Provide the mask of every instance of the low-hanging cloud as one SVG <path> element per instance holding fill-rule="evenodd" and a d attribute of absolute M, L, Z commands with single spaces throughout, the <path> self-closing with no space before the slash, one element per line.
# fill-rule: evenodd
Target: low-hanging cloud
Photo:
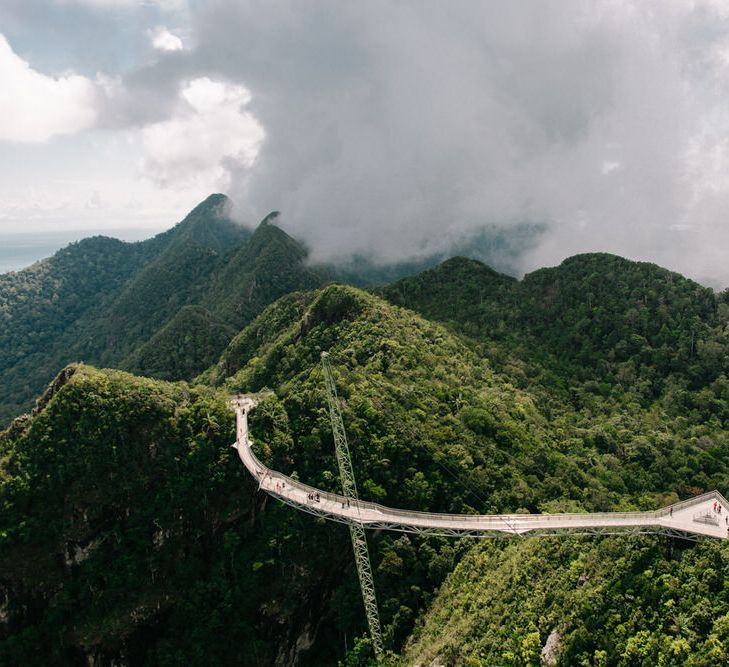
<path fill-rule="evenodd" d="M 436 249 L 455 235 L 468 235 L 484 225 L 545 224 L 548 230 L 538 248 L 523 260 L 523 269 L 554 262 L 574 252 L 604 250 L 659 262 L 715 282 L 729 282 L 729 229 L 723 217 L 729 203 L 726 94 L 729 81 L 729 24 L 720 4 L 623 2 L 539 2 L 459 4 L 457 8 L 439 3 L 317 3 L 294 7 L 294 3 L 219 2 L 198 23 L 199 58 L 232 77 L 242 77 L 254 95 L 252 107 L 269 136 L 252 171 L 241 170 L 242 188 L 232 193 L 249 218 L 274 207 L 284 210 L 290 231 L 307 239 L 319 256 L 333 256 L 359 252 L 390 261 Z"/>
<path fill-rule="evenodd" d="M 729 224 L 725 221 L 729 203 L 729 13 L 722 2 L 531 0 L 508 3 L 498 1 L 449 5 L 436 1 L 343 3 L 331 1 L 214 0 L 191 12 L 191 48 L 127 78 L 128 90 L 178 91 L 178 81 L 202 75 L 250 90 L 252 98 L 246 110 L 254 115 L 267 136 L 254 160 L 229 160 L 225 163 L 240 216 L 253 223 L 272 209 L 284 211 L 284 227 L 309 243 L 316 259 L 344 258 L 356 252 L 384 263 L 440 253 L 491 226 L 542 229 L 536 247 L 521 255 L 520 270 L 557 262 L 575 252 L 610 251 L 637 259 L 655 261 L 716 285 L 729 285 Z M 146 109 L 163 109 L 163 101 Z"/>

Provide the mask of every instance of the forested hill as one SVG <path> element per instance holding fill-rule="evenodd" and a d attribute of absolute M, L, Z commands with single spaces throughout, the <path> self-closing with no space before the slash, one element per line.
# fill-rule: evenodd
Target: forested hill
<path fill-rule="evenodd" d="M 191 379 L 216 359 L 232 336 L 272 301 L 293 290 L 319 286 L 325 279 L 325 272 L 308 267 L 304 247 L 266 220 L 253 233 L 226 217 L 228 201 L 224 195 L 211 195 L 171 230 L 141 243 L 127 243 L 99 237 L 74 244 L 25 270 L 0 276 L 0 346 L 4 352 L 0 361 L 0 423 L 30 408 L 35 397 L 64 364 L 81 360 L 99 365 L 127 368 L 143 374 L 172 379 Z M 204 323 L 203 329 L 189 327 L 193 322 Z"/>
<path fill-rule="evenodd" d="M 256 410 L 252 426 L 264 458 L 326 488 L 336 486 L 334 455 L 318 361 L 321 349 L 330 349 L 335 359 L 362 495 L 406 506 L 469 512 L 480 500 L 453 479 L 437 461 L 446 454 L 452 475 L 464 475 L 475 469 L 480 495 L 490 496 L 491 507 L 519 506 L 518 469 L 510 464 L 506 452 L 550 448 L 548 427 L 527 396 L 515 391 L 444 328 L 354 289 L 334 285 L 293 302 L 290 296 L 268 308 L 230 345 L 236 371 L 215 378 L 221 389 L 140 379 L 117 371 L 97 371 L 86 366 L 69 370 L 40 403 L 42 410 L 30 419 L 18 420 L 0 440 L 3 549 L 0 553 L 0 582 L 6 623 L 0 627 L 0 662 L 32 665 L 41 645 L 44 662 L 120 661 L 135 664 L 287 664 L 334 665 L 365 628 L 346 527 L 321 523 L 255 496 L 255 486 L 232 451 L 234 415 L 224 405 L 230 391 L 272 389 L 275 393 Z M 384 575 L 381 598 L 392 644 L 402 643 L 415 617 L 466 545 L 414 542 L 383 535 L 373 549 L 374 564 Z M 488 429 L 489 418 L 509 423 L 499 442 Z M 496 456 L 506 467 L 497 472 L 489 463 Z"/>
<path fill-rule="evenodd" d="M 70 333 L 78 321 L 92 321 L 100 316 L 123 290 L 126 284 L 148 264 L 161 254 L 171 238 L 169 232 L 143 243 L 127 243 L 104 237 L 86 239 L 57 252 L 52 258 L 39 262 L 20 272 L 0 275 L 0 357 L 0 423 L 28 408 L 32 400 L 65 363 L 72 359 L 66 353 L 73 337 Z"/>
<path fill-rule="evenodd" d="M 191 211 L 185 219 L 171 230 L 170 239 L 163 252 L 146 266 L 125 285 L 121 293 L 101 315 L 83 322 L 84 331 L 78 331 L 80 359 L 96 360 L 100 363 L 114 365 L 155 333 L 184 306 L 199 302 L 203 299 L 212 276 L 250 235 L 250 231 L 225 217 L 227 198 L 222 195 L 212 195 Z"/>
<path fill-rule="evenodd" d="M 257 453 L 267 464 L 323 489 L 338 489 L 337 471 L 319 361 L 322 350 L 330 351 L 361 497 L 408 509 L 464 513 L 648 510 L 715 488 L 729 490 L 729 299 L 665 269 L 604 254 L 580 255 L 516 281 L 473 260 L 452 258 L 434 269 L 371 292 L 329 282 L 330 270 L 309 266 L 305 248 L 266 218 L 252 233 L 226 218 L 226 198 L 213 195 L 171 231 L 137 245 L 101 238 L 87 239 L 24 271 L 0 277 L 0 414 L 10 418 L 41 395 L 32 414 L 15 419 L 0 440 L 0 664 L 231 664 L 303 667 L 372 664 L 348 531 L 261 497 L 231 448 L 235 420 L 225 401 L 232 392 L 262 392 L 250 425 Z M 729 661 L 729 554 L 726 543 L 690 545 L 651 538 L 526 540 L 513 544 L 481 544 L 378 532 L 369 539 L 389 664 L 536 665 L 545 646 L 552 665 L 716 665 Z M 112 366 L 119 370 L 98 370 L 77 360 Z"/>
<path fill-rule="evenodd" d="M 0 662 L 10 664 L 220 664 L 313 666 L 370 664 L 362 604 L 346 527 L 317 519 L 261 497 L 231 448 L 235 419 L 224 403 L 230 393 L 272 391 L 253 412 L 251 427 L 257 454 L 269 465 L 324 489 L 337 489 L 337 473 L 319 358 L 322 350 L 330 350 L 361 497 L 397 507 L 446 512 L 534 512 L 651 509 L 707 489 L 729 487 L 729 441 L 725 398 L 714 397 L 709 420 L 699 410 L 669 410 L 661 399 L 646 403 L 580 386 L 564 395 L 497 341 L 483 344 L 356 288 L 333 285 L 314 291 L 289 294 L 269 306 L 233 339 L 219 361 L 193 384 L 143 379 L 118 371 L 71 366 L 42 398 L 36 415 L 17 420 L 0 438 L 0 610 Z M 536 665 L 549 636 L 560 636 L 555 654 L 562 664 L 687 664 L 722 664 L 729 616 L 725 544 L 668 545 L 655 538 L 528 540 L 506 546 L 378 532 L 369 538 L 386 647 L 404 658 L 391 657 L 390 664 Z M 193 323 L 200 313 L 186 309 Z"/>
<path fill-rule="evenodd" d="M 542 380 L 564 388 L 570 383 L 589 382 L 596 393 L 629 391 L 647 402 L 678 385 L 695 389 L 707 387 L 729 373 L 729 291 L 716 295 L 713 291 L 654 264 L 629 261 L 613 255 L 596 253 L 571 257 L 557 267 L 536 271 L 517 281 L 497 273 L 475 261 L 457 257 L 428 272 L 398 281 L 380 290 L 389 301 L 414 309 L 427 317 L 451 324 L 455 330 L 487 345 L 495 342 L 521 360 L 529 363 L 543 375 Z"/>

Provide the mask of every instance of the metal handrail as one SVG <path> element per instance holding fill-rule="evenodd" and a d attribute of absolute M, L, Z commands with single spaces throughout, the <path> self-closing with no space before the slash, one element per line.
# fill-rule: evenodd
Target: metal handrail
<path fill-rule="evenodd" d="M 717 499 L 725 505 L 729 505 L 724 497 L 717 491 L 711 491 L 657 510 L 646 511 L 590 513 L 542 514 L 479 515 L 434 513 L 394 508 L 369 501 L 354 501 L 342 495 L 325 491 L 305 484 L 277 471 L 273 471 L 262 463 L 255 455 L 249 438 L 244 445 L 255 464 L 261 469 L 260 479 L 267 477 L 278 480 L 308 494 L 318 494 L 320 501 L 346 505 L 349 500 L 350 506 L 381 513 L 389 518 L 409 519 L 416 520 L 419 524 L 452 522 L 475 523 L 491 522 L 503 526 L 504 520 L 518 522 L 522 525 L 534 522 L 544 523 L 545 518 L 551 518 L 579 522 L 587 520 L 605 522 L 623 519 L 632 519 L 648 521 L 669 515 L 672 509 L 675 511 L 704 500 Z M 268 490 L 274 495 L 285 496 L 273 490 Z M 364 524 L 372 520 L 362 519 Z M 251 470 L 254 476 L 258 476 L 255 471 Z"/>

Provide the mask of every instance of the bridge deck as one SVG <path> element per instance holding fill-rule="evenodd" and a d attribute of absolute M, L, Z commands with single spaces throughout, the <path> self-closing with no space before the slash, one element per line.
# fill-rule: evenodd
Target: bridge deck
<path fill-rule="evenodd" d="M 365 501 L 349 501 L 346 497 L 316 489 L 268 468 L 259 461 L 252 450 L 248 430 L 247 414 L 255 405 L 255 400 L 246 396 L 239 396 L 230 401 L 237 414 L 237 439 L 234 445 L 244 465 L 265 492 L 300 510 L 342 523 L 358 524 L 371 529 L 384 529 L 423 534 L 452 536 L 501 537 L 526 534 L 543 535 L 562 533 L 584 534 L 661 533 L 692 539 L 703 537 L 726 539 L 729 535 L 729 502 L 716 490 L 655 511 L 639 512 L 576 513 L 558 514 L 459 515 L 419 512 L 396 509 Z"/>

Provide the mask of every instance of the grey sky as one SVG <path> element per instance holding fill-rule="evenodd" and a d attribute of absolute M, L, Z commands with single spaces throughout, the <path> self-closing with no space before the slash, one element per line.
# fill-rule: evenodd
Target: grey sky
<path fill-rule="evenodd" d="M 183 0 L 53 0 L 31 3 L 11 0 L 0 7 L 0 28 L 13 54 L 39 76 L 60 84 L 51 90 L 44 79 L 18 79 L 25 88 L 57 96 L 62 114 L 48 115 L 29 128 L 23 106 L 0 117 L 0 182 L 0 226 L 27 226 L 28 215 L 40 225 L 160 226 L 172 223 L 210 190 L 228 191 L 242 220 L 253 223 L 274 208 L 283 211 L 282 225 L 311 246 L 317 259 L 343 258 L 355 251 L 388 262 L 440 251 L 490 225 L 538 224 L 547 227 L 537 246 L 520 260 L 522 271 L 557 262 L 575 252 L 602 250 L 657 262 L 719 287 L 729 285 L 729 151 L 729 5 L 723 2 L 580 2 L 539 0 L 507 3 L 375 2 L 364 3 L 224 0 L 190 3 Z"/>

